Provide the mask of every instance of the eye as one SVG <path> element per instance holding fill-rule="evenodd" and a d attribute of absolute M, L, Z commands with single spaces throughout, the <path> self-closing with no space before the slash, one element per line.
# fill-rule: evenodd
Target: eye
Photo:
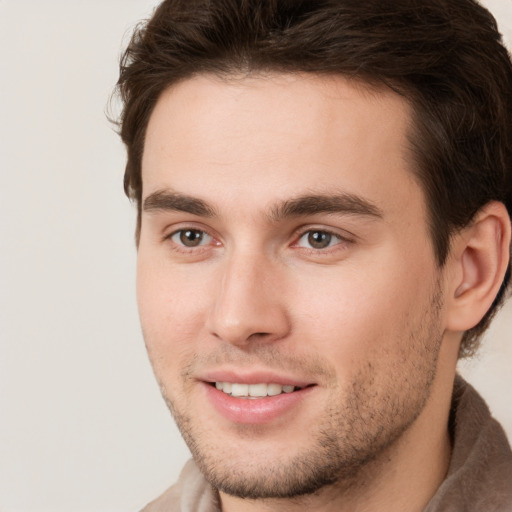
<path fill-rule="evenodd" d="M 296 246 L 307 248 L 319 250 L 328 248 L 338 244 L 342 242 L 343 238 L 327 231 L 317 230 L 311 230 L 304 233 L 299 239 Z"/>
<path fill-rule="evenodd" d="M 188 248 L 192 248 L 201 246 L 209 244 L 214 238 L 202 230 L 192 229 L 183 229 L 175 232 L 170 236 L 171 240 L 178 245 Z"/>

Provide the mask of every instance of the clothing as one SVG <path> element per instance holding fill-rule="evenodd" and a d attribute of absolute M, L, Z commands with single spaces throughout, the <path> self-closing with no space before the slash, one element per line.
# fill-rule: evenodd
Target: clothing
<path fill-rule="evenodd" d="M 491 416 L 488 407 L 472 386 L 467 383 L 461 378 L 457 376 L 454 387 L 450 427 L 453 440 L 452 456 L 447 476 L 423 512 L 512 512 L 512 453 L 503 429 Z M 192 460 L 185 465 L 177 483 L 169 489 L 161 496 L 146 506 L 141 512 L 220 512 L 217 492 L 208 484 Z"/>
<path fill-rule="evenodd" d="M 458 377 L 455 382 L 452 404 L 452 420 L 450 425 L 454 441 L 450 465 L 447 476 L 423 512 L 512 512 L 512 452 L 502 427 L 491 417 L 488 407 L 472 386 Z"/>

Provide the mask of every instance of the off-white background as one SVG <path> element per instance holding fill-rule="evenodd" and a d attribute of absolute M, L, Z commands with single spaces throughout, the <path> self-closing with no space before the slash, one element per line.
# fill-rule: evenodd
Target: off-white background
<path fill-rule="evenodd" d="M 144 349 L 138 323 L 134 293 L 135 250 L 133 243 L 134 211 L 122 194 L 123 148 L 105 118 L 104 108 L 117 75 L 117 61 L 123 39 L 136 20 L 148 15 L 157 0 L 0 0 L 0 512 L 106 512 L 135 511 L 173 482 L 188 454 L 159 395 Z M 479 358 L 464 371 L 488 399 L 493 411 L 512 437 L 512 304 L 502 312 Z M 512 0 L 488 0 L 508 39 L 512 41 Z"/>

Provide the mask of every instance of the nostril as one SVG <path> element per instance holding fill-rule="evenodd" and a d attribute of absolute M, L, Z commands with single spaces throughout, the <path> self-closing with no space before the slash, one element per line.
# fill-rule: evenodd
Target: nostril
<path fill-rule="evenodd" d="M 270 336 L 270 333 L 264 332 L 259 332 L 251 334 L 248 338 L 248 340 L 252 340 L 251 339 L 255 340 L 266 337 Z"/>

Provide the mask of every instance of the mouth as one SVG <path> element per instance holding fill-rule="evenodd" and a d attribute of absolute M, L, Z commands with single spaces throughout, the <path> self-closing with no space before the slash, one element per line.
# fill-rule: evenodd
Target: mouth
<path fill-rule="evenodd" d="M 283 394 L 289 394 L 310 386 L 296 386 L 291 384 L 283 385 L 276 383 L 262 383 L 252 384 L 229 382 L 213 382 L 209 384 L 213 386 L 218 390 L 221 391 L 227 395 L 238 398 L 247 399 L 259 399 L 276 396 Z"/>
<path fill-rule="evenodd" d="M 290 415 L 302 410 L 301 404 L 306 403 L 307 398 L 318 385 L 309 383 L 295 381 L 290 382 L 286 377 L 277 377 L 272 375 L 254 374 L 250 376 L 246 375 L 242 380 L 240 376 L 233 375 L 229 376 L 223 371 L 223 375 L 213 376 L 202 382 L 208 401 L 220 415 L 231 423 L 242 424 L 269 424 L 274 421 L 284 421 L 284 418 L 290 418 Z"/>

